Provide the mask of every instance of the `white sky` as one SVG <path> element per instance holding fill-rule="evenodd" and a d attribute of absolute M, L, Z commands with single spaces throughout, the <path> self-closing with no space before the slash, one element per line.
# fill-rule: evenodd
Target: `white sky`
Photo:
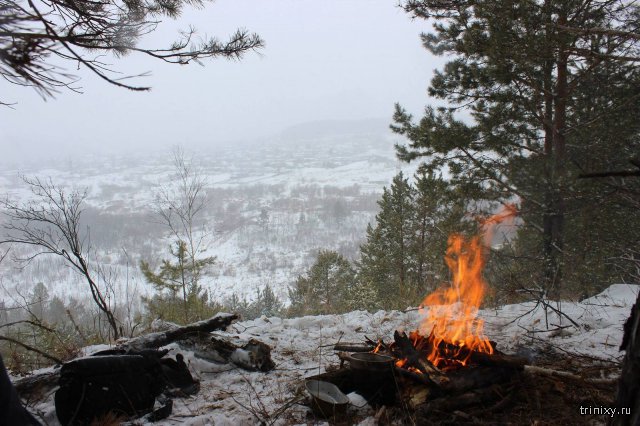
<path fill-rule="evenodd" d="M 75 152 L 110 152 L 115 150 L 144 149 L 158 150 L 176 144 L 186 146 L 227 143 L 242 139 L 260 139 L 276 134 L 288 126 L 315 120 L 381 118 L 390 122 L 394 103 L 399 102 L 410 111 L 419 114 L 428 102 L 426 91 L 433 70 L 442 64 L 444 60 L 432 58 L 420 45 L 419 33 L 430 29 L 425 21 L 413 20 L 398 7 L 395 0 L 219 0 L 201 10 L 187 10 L 177 22 L 165 21 L 155 32 L 142 40 L 141 46 L 164 47 L 176 38 L 177 30 L 193 25 L 202 33 L 224 39 L 238 27 L 259 33 L 267 45 L 258 53 L 250 53 L 240 61 L 215 60 L 199 65 L 179 66 L 133 55 L 122 60 L 108 58 L 115 68 L 127 74 L 152 73 L 136 83 L 154 87 L 149 93 L 132 92 L 110 85 L 82 70 L 67 69 L 81 76 L 82 94 L 64 91 L 45 102 L 31 89 L 0 82 L 2 101 L 19 103 L 12 109 L 0 106 L 0 146 L 3 158 L 8 159 L 71 155 Z"/>

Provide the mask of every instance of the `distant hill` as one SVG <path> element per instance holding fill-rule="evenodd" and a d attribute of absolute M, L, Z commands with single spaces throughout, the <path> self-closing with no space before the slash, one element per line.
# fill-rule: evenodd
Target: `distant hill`
<path fill-rule="evenodd" d="M 315 139 L 329 137 L 355 135 L 385 135 L 390 133 L 389 124 L 389 119 L 377 118 L 354 120 L 327 120 L 307 122 L 288 127 L 280 133 L 279 137 L 286 141 Z"/>

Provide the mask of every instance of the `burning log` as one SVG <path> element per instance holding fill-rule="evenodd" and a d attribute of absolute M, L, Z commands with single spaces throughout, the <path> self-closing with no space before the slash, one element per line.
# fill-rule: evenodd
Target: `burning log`
<path fill-rule="evenodd" d="M 457 362 L 460 366 L 471 364 L 486 366 L 494 366 L 522 370 L 527 362 L 524 358 L 504 354 L 494 350 L 491 354 L 477 351 L 455 345 L 443 341 L 438 344 L 437 350 L 445 360 L 452 364 Z M 400 333 L 396 331 L 394 334 L 394 344 L 392 351 L 397 358 L 401 359 L 405 358 L 407 365 L 416 368 L 426 374 L 433 374 L 442 375 L 441 371 L 428 361 L 426 357 L 432 350 L 431 342 L 427 339 L 412 332 L 412 337 L 416 339 L 415 343 L 404 333 Z M 449 355 L 451 359 L 446 358 Z"/>
<path fill-rule="evenodd" d="M 415 368 L 427 377 L 424 379 L 430 381 L 435 385 L 439 387 L 447 380 L 439 370 L 438 370 L 427 360 L 425 355 L 417 350 L 414 346 L 412 341 L 408 338 L 406 334 L 395 331 L 394 334 L 394 341 L 401 356 L 396 355 L 396 357 L 403 361 L 406 360 L 406 366 Z M 399 367 L 404 367 L 404 365 L 400 365 Z"/>

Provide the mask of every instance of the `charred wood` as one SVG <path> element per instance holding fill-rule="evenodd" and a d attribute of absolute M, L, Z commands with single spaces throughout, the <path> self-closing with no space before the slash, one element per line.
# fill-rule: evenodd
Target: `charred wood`
<path fill-rule="evenodd" d="M 517 378 L 520 374 L 518 371 L 508 367 L 484 366 L 476 366 L 478 367 L 466 368 L 450 372 L 447 376 L 448 381 L 443 386 L 443 391 L 452 394 L 458 394 L 472 390 L 486 388 L 498 384 L 509 382 Z"/>
<path fill-rule="evenodd" d="M 504 391 L 502 386 L 496 384 L 488 387 L 478 389 L 453 396 L 447 396 L 435 399 L 425 404 L 417 410 L 417 416 L 426 418 L 435 412 L 444 412 L 449 413 L 467 408 L 472 406 L 492 404 L 504 398 Z"/>
<path fill-rule="evenodd" d="M 427 360 L 425 354 L 421 353 L 414 347 L 413 343 L 406 334 L 395 331 L 394 336 L 395 348 L 399 354 L 395 353 L 396 358 L 402 359 L 406 359 L 406 365 L 415 368 L 425 375 L 427 375 L 436 385 L 441 386 L 446 380 L 445 376 Z"/>

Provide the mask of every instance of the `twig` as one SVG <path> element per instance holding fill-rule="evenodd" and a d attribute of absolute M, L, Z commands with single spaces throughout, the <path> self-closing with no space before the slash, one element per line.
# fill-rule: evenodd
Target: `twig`
<path fill-rule="evenodd" d="M 597 362 L 603 362 L 612 364 L 617 366 L 621 366 L 621 363 L 612 359 L 608 359 L 595 357 L 579 353 L 577 353 L 566 350 L 559 346 L 551 343 L 548 340 L 539 338 L 535 336 L 529 336 L 532 340 L 536 340 L 542 342 L 546 344 L 554 349 L 558 350 L 570 356 L 577 358 L 582 358 Z"/>
<path fill-rule="evenodd" d="M 557 327 L 553 329 L 543 330 L 533 330 L 527 329 L 527 328 L 520 325 L 517 326 L 521 328 L 524 330 L 528 333 L 534 334 L 537 333 L 546 333 L 558 331 L 568 328 L 572 327 L 572 325 L 560 326 L 555 326 Z"/>
<path fill-rule="evenodd" d="M 566 314 L 560 310 L 554 307 L 546 301 L 542 295 L 536 295 L 532 290 L 524 288 L 520 288 L 524 292 L 536 297 L 536 302 L 537 302 L 536 306 L 531 312 L 540 304 L 542 304 L 544 308 L 548 308 L 555 312 L 559 315 L 566 318 L 569 321 L 578 329 L 580 329 L 580 325 Z"/>

